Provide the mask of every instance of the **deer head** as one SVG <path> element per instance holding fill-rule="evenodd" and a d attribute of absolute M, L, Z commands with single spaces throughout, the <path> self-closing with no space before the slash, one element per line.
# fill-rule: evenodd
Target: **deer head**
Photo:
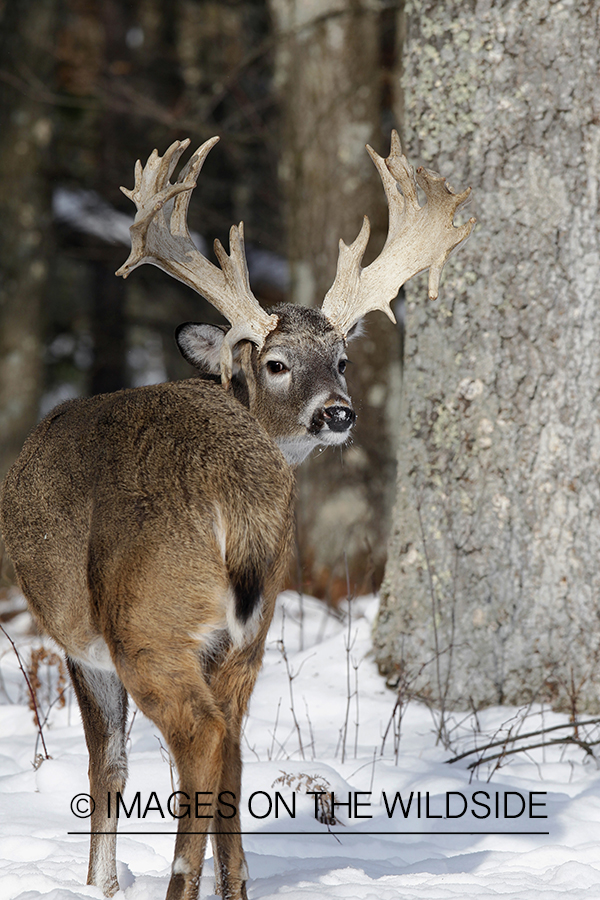
<path fill-rule="evenodd" d="M 136 204 L 137 212 L 131 232 L 133 250 L 117 274 L 125 277 L 140 264 L 153 263 L 206 297 L 230 322 L 229 330 L 192 323 L 180 326 L 175 337 L 183 356 L 203 374 L 216 376 L 245 403 L 279 445 L 290 464 L 298 464 L 318 445 L 341 445 L 348 439 L 355 418 L 344 377 L 347 343 L 358 322 L 371 310 L 381 309 L 395 322 L 390 304 L 406 279 L 429 267 L 429 298 L 436 298 L 442 269 L 452 250 L 470 234 L 475 218 L 460 226 L 453 225 L 454 214 L 468 200 L 470 188 L 457 195 L 447 185 L 444 178 L 422 168 L 415 174 L 401 152 L 398 134 L 393 131 L 390 156 L 384 160 L 371 147 L 366 147 L 381 177 L 389 206 L 389 229 L 385 246 L 375 261 L 363 269 L 361 263 L 371 232 L 367 216 L 357 238 L 349 247 L 341 240 L 337 273 L 320 311 L 285 304 L 268 313 L 262 309 L 251 291 L 245 255 L 243 223 L 230 229 L 230 254 L 217 239 L 213 245 L 220 269 L 198 252 L 190 237 L 186 220 L 189 201 L 204 160 L 219 138 L 213 136 L 196 151 L 173 184 L 170 179 L 190 140 L 175 141 L 161 158 L 155 149 L 144 167 L 137 161 L 134 190 L 121 189 Z M 428 200 L 422 207 L 417 197 L 417 182 Z"/>

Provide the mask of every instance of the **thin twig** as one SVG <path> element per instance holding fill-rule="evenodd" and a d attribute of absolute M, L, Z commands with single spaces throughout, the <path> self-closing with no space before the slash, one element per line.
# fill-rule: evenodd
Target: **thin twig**
<path fill-rule="evenodd" d="M 247 735 L 244 728 L 243 735 L 246 744 L 248 748 L 255 756 L 258 762 L 261 762 L 260 757 L 256 750 L 254 745 L 250 745 Z"/>
<path fill-rule="evenodd" d="M 272 734 L 272 739 L 270 748 L 268 752 L 268 759 L 271 760 L 272 758 L 274 747 L 276 731 L 277 731 L 281 701 L 281 696 L 278 701 L 276 716 L 275 720 L 274 727 Z"/>
<path fill-rule="evenodd" d="M 138 710 L 137 705 L 133 711 L 130 723 L 125 738 L 126 745 L 130 740 L 132 730 L 137 714 Z"/>
<path fill-rule="evenodd" d="M 283 636 L 284 632 L 285 610 L 284 608 L 282 622 L 282 638 L 278 643 L 278 647 L 284 660 L 288 677 L 288 682 L 291 706 L 290 708 L 298 738 L 300 753 L 303 760 L 305 759 L 304 749 L 302 740 L 301 729 L 295 711 L 293 688 L 293 679 L 298 676 L 301 666 L 297 673 L 292 673 L 287 655 Z"/>
<path fill-rule="evenodd" d="M 360 663 L 353 660 L 352 663 L 355 675 L 355 686 L 354 690 L 356 710 L 355 730 L 354 751 L 354 758 L 356 759 L 358 755 L 358 743 L 360 720 L 359 694 L 358 683 L 358 671 Z"/>
<path fill-rule="evenodd" d="M 439 712 L 440 716 L 437 732 L 437 741 L 441 740 L 444 744 L 445 748 L 448 749 L 449 743 L 446 727 L 445 718 L 445 712 L 446 692 L 442 690 L 442 679 L 440 665 L 440 653 L 437 623 L 436 599 L 431 564 L 428 551 L 421 511 L 420 501 L 416 506 L 420 529 L 426 565 L 431 601 L 433 633 L 434 637 L 435 656 L 436 676 L 440 708 Z"/>
<path fill-rule="evenodd" d="M 350 708 L 352 699 L 350 670 L 351 666 L 350 652 L 354 642 L 351 638 L 352 626 L 352 597 L 350 593 L 350 587 L 349 572 L 346 552 L 344 550 L 344 558 L 347 586 L 348 618 L 348 631 L 345 639 L 346 661 L 346 680 L 347 692 L 345 716 L 341 732 L 341 762 L 345 763 L 346 745 Z"/>
<path fill-rule="evenodd" d="M 15 643 L 0 622 L 0 629 L 9 641 L 17 658 L 19 666 L 23 675 L 29 691 L 39 735 L 43 748 L 46 759 L 50 759 L 44 738 L 38 706 L 36 697 L 26 671 L 23 665 L 21 657 Z M 36 748 L 37 751 L 37 743 Z"/>
<path fill-rule="evenodd" d="M 371 775 L 370 785 L 369 788 L 369 792 L 372 793 L 373 789 L 374 780 L 375 774 L 377 748 L 375 745 L 373 755 Z"/>
<path fill-rule="evenodd" d="M 168 763 L 169 769 L 172 792 L 175 793 L 177 789 L 175 773 L 175 766 L 169 748 L 164 746 L 159 736 L 155 734 L 154 737 L 158 742 L 162 759 Z"/>
<path fill-rule="evenodd" d="M 303 698 L 305 703 L 306 715 L 308 723 L 309 728 L 309 732 L 311 740 L 312 758 L 314 761 L 316 752 L 315 749 L 315 741 L 313 729 L 312 724 L 310 717 L 309 710 L 306 698 Z"/>

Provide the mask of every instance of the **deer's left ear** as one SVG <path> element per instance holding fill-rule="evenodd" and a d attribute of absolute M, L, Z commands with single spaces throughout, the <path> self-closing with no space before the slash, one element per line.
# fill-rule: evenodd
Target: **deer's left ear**
<path fill-rule="evenodd" d="M 175 333 L 175 338 L 180 351 L 187 362 L 196 368 L 203 374 L 220 375 L 220 356 L 221 348 L 226 332 L 224 328 L 216 325 L 190 323 L 186 323 L 179 326 Z"/>
<path fill-rule="evenodd" d="M 221 375 L 220 358 L 222 345 L 228 328 L 216 325 L 192 323 L 185 323 L 176 328 L 175 337 L 179 349 L 185 359 L 203 375 Z M 233 351 L 233 374 L 237 374 L 240 369 L 240 345 L 236 345 Z"/>
<path fill-rule="evenodd" d="M 365 333 L 364 319 L 359 319 L 350 329 L 348 333 L 345 338 L 347 343 L 361 336 Z"/>

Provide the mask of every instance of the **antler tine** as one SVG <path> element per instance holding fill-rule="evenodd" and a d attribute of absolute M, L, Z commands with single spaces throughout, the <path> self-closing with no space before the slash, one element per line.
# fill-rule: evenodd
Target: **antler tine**
<path fill-rule="evenodd" d="M 430 265 L 429 271 L 428 290 L 429 299 L 437 299 L 442 270 L 447 260 L 461 242 L 468 237 L 476 221 L 474 217 L 470 218 L 467 223 L 460 226 L 455 226 L 452 220 L 455 213 L 461 208 L 468 203 L 472 190 L 470 186 L 460 193 L 455 193 L 447 183 L 444 177 L 423 167 L 419 167 L 416 172 L 416 180 L 428 198 L 428 203 L 435 200 L 431 207 L 432 218 L 435 216 L 439 230 L 446 233 L 445 251 L 441 246 L 438 259 Z"/>
<path fill-rule="evenodd" d="M 379 257 L 363 270 L 360 266 L 368 238 L 364 223 L 359 236 L 349 248 L 341 241 L 336 278 L 323 303 L 322 312 L 346 336 L 353 325 L 369 311 L 380 309 L 395 321 L 390 305 L 402 285 L 412 276 L 429 267 L 429 298 L 437 298 L 441 271 L 450 254 L 470 233 L 476 220 L 472 218 L 462 226 L 453 225 L 454 214 L 468 199 L 471 189 L 455 195 L 441 176 L 422 168 L 415 173 L 402 153 L 398 134 L 393 130 L 390 154 L 385 160 L 368 146 L 368 151 L 380 175 L 388 202 L 389 214 L 388 236 Z M 417 182 L 426 194 L 427 202 L 422 208 L 418 202 Z"/>
<path fill-rule="evenodd" d="M 228 384 L 231 378 L 233 363 L 233 348 L 242 340 L 250 340 L 261 349 L 266 337 L 277 325 L 278 317 L 273 314 L 269 315 L 261 308 L 251 291 L 245 251 L 243 221 L 237 226 L 232 226 L 229 233 L 230 255 L 217 238 L 214 243 L 214 250 L 221 267 L 221 272 L 230 295 L 235 298 L 235 319 L 229 314 L 225 313 L 232 326 L 226 335 L 221 348 L 221 375 L 224 382 Z M 257 315 L 257 306 L 259 311 L 261 315 Z"/>
<path fill-rule="evenodd" d="M 161 189 L 168 185 L 170 177 L 182 154 L 189 145 L 190 140 L 186 139 L 182 141 L 176 141 L 168 148 L 163 157 L 159 157 L 156 148 L 150 155 L 145 166 L 142 166 L 141 160 L 137 160 L 135 167 L 135 179 L 134 188 L 130 190 L 122 186 L 120 190 L 140 208 L 143 197 L 151 191 L 155 194 Z"/>
<path fill-rule="evenodd" d="M 155 148 L 144 167 L 139 159 L 135 166 L 135 181 L 133 190 L 121 186 L 121 191 L 136 204 L 137 211 L 134 223 L 130 229 L 132 247 L 129 257 L 116 273 L 125 278 L 136 268 L 144 263 L 150 263 L 161 266 L 148 251 L 150 248 L 147 241 L 149 228 L 154 222 L 154 229 L 163 232 L 168 231 L 162 210 L 164 206 L 177 195 L 184 195 L 184 216 L 192 189 L 196 183 L 195 178 L 207 154 L 218 138 L 205 143 L 195 155 L 198 159 L 198 165 L 193 173 L 188 166 L 175 184 L 171 184 L 169 179 L 182 154 L 190 144 L 189 139 L 174 142 L 161 158 Z M 189 233 L 186 225 L 184 234 L 189 238 Z"/>
<path fill-rule="evenodd" d="M 215 136 L 203 144 L 193 155 L 181 171 L 177 182 L 189 186 L 189 190 L 183 191 L 176 195 L 170 220 L 170 230 L 173 235 L 182 235 L 186 237 L 190 237 L 187 222 L 187 213 L 193 190 L 197 183 L 198 176 L 206 158 L 211 149 L 219 141 L 219 137 Z M 189 139 L 184 142 L 189 147 Z M 172 173 L 172 168 L 169 173 L 169 178 Z"/>
<path fill-rule="evenodd" d="M 234 347 L 240 340 L 248 340 L 262 347 L 267 334 L 277 326 L 277 315 L 268 315 L 260 306 L 250 288 L 243 239 L 243 225 L 233 226 L 230 233 L 231 253 L 227 254 L 220 242 L 215 242 L 215 251 L 222 269 L 215 266 L 200 253 L 191 240 L 187 224 L 187 213 L 192 190 L 196 185 L 196 179 L 209 152 L 219 139 L 215 136 L 203 144 L 185 166 L 174 184 L 169 181 L 179 159 L 189 145 L 189 139 L 174 142 L 161 158 L 155 149 L 144 167 L 138 159 L 135 169 L 135 184 L 133 190 L 121 189 L 136 205 L 138 212 L 130 229 L 132 249 L 128 259 L 116 274 L 125 277 L 138 266 L 145 263 L 156 265 L 207 298 L 228 320 L 232 326 L 223 342 L 221 353 L 221 377 L 224 384 L 229 384 L 232 372 Z"/>

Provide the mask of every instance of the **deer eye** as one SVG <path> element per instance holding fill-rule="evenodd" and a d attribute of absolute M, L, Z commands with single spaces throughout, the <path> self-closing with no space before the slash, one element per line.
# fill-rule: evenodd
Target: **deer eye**
<path fill-rule="evenodd" d="M 281 362 L 276 360 L 271 360 L 267 362 L 266 366 L 269 372 L 274 375 L 286 373 L 285 372 L 289 371 L 287 366 Z"/>
<path fill-rule="evenodd" d="M 343 375 L 345 372 L 347 367 L 348 361 L 348 360 L 343 358 L 339 361 L 338 365 L 338 369 L 339 373 Z"/>

